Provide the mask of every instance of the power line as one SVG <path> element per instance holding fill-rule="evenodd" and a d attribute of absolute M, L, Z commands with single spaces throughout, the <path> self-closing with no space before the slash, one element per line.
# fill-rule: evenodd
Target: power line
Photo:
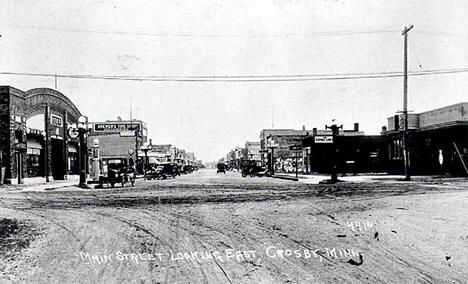
<path fill-rule="evenodd" d="M 338 80 L 347 80 L 370 79 L 403 77 L 403 73 L 395 71 L 393 72 L 381 72 L 330 74 L 299 74 L 277 75 L 233 75 L 211 76 L 140 76 L 94 75 L 72 74 L 39 73 L 17 72 L 0 72 L 0 75 L 26 76 L 45 77 L 51 77 L 75 79 L 104 80 L 137 81 L 168 82 L 270 82 L 293 81 L 315 81 Z M 468 72 L 468 68 L 454 68 L 452 69 L 438 69 L 408 72 L 408 76 L 423 76 L 443 74 L 465 73 Z"/>
<path fill-rule="evenodd" d="M 21 29 L 29 29 L 62 32 L 80 33 L 101 34 L 127 35 L 136 36 L 165 37 L 193 37 L 210 38 L 235 37 L 233 38 L 242 37 L 252 38 L 257 37 L 302 37 L 325 36 L 348 36 L 366 34 L 372 34 L 395 33 L 399 30 L 389 30 L 385 29 L 371 30 L 359 30 L 337 31 L 319 31 L 299 33 L 282 33 L 260 34 L 250 33 L 252 34 L 227 34 L 223 33 L 213 34 L 208 34 L 184 32 L 159 32 L 135 31 L 113 30 L 78 29 L 70 28 L 47 27 L 34 25 L 2 25 L 5 27 Z"/>

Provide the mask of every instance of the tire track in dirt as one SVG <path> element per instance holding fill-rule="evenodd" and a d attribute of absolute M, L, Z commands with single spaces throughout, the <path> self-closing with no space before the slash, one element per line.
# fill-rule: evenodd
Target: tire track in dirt
<path fill-rule="evenodd" d="M 4 207 L 9 209 L 12 210 L 18 211 L 38 217 L 43 219 L 62 229 L 72 236 L 79 244 L 80 242 L 80 248 L 83 248 L 82 241 L 72 230 L 62 224 L 57 222 L 46 216 L 32 211 L 34 209 L 11 208 L 13 207 L 8 206 L 4 201 L 0 200 L 0 202 L 2 202 Z M 36 198 L 31 197 L 29 194 L 25 194 L 25 198 L 29 201 Z"/>
<path fill-rule="evenodd" d="M 203 241 L 199 237 L 203 237 L 196 230 L 191 229 L 187 226 L 182 226 L 178 222 L 178 228 L 182 229 L 194 236 L 199 236 L 194 239 L 207 251 L 211 251 L 205 243 L 207 243 L 216 249 L 216 245 L 212 243 L 207 241 Z M 232 284 L 232 279 L 228 275 L 226 271 L 222 265 L 217 261 L 216 257 L 212 257 L 213 261 L 223 274 L 227 281 Z M 167 213 L 163 213 L 159 210 L 158 213 L 166 216 L 165 218 L 171 222 L 174 222 L 172 217 L 176 216 L 183 219 L 188 220 L 185 215 L 179 214 Z M 204 226 L 211 230 L 226 237 L 229 236 L 217 228 L 209 226 Z M 147 209 L 141 212 L 144 212 L 154 218 L 153 212 L 149 212 Z M 176 231 L 171 226 L 170 230 L 174 232 Z M 203 224 L 198 224 L 201 225 Z"/>
<path fill-rule="evenodd" d="M 171 249 L 175 249 L 169 242 L 165 242 L 151 231 L 143 226 L 120 217 L 120 218 L 104 212 L 95 211 L 96 214 L 115 220 L 124 224 L 130 227 L 143 232 L 147 235 L 151 237 L 162 245 L 165 245 Z M 159 266 L 149 261 L 148 265 L 150 274 L 152 274 L 154 267 Z M 201 267 L 200 269 L 202 275 L 206 282 L 207 277 L 205 272 Z M 92 194 L 96 200 L 101 200 L 96 194 Z M 139 244 L 140 250 L 143 244 L 139 241 L 138 246 Z M 167 280 L 168 274 L 166 270 L 165 280 Z M 154 249 L 155 243 L 154 241 L 151 249 Z M 181 272 L 178 270 L 179 275 L 182 276 Z M 166 267 L 159 267 L 162 268 L 168 268 Z M 138 219 L 134 219 L 134 221 L 136 220 Z"/>
<path fill-rule="evenodd" d="M 105 213 L 104 214 L 104 215 L 108 217 L 121 222 L 127 225 L 143 232 L 149 236 L 151 236 L 153 239 L 158 241 L 161 246 L 166 246 L 170 248 L 171 250 L 175 250 L 175 247 L 168 242 L 165 242 L 158 236 L 152 231 L 143 226 L 143 225 L 132 222 L 121 217 L 112 216 L 111 214 Z M 208 279 L 206 272 L 201 265 L 197 263 L 197 267 L 199 272 L 201 273 L 205 283 L 209 280 Z M 142 220 L 141 216 L 135 216 L 139 218 L 136 220 L 143 221 L 148 221 L 148 219 L 146 220 Z M 152 271 L 153 267 L 150 262 L 150 271 Z M 131 214 L 142 213 L 140 212 L 131 212 Z M 149 219 L 150 221 L 154 221 L 154 215 L 153 218 Z M 191 263 L 186 260 L 185 261 L 187 263 Z M 98 214 L 102 214 L 104 213 L 99 212 Z M 129 213 L 128 217 L 131 216 Z M 179 275 L 182 276 L 180 273 L 179 271 Z M 154 244 L 153 242 L 153 246 L 154 248 Z M 167 280 L 167 276 L 166 274 L 166 278 Z"/>
<path fill-rule="evenodd" d="M 299 241 L 296 240 L 282 233 L 277 232 L 263 225 L 259 224 L 254 224 L 248 219 L 237 216 L 235 217 L 243 221 L 244 221 L 243 225 L 247 225 L 254 229 L 258 229 L 263 231 L 268 234 L 272 234 L 287 241 L 298 245 L 311 251 L 315 251 L 319 255 L 331 263 L 340 266 L 349 272 L 354 271 L 347 265 L 339 261 L 334 261 L 325 256 L 323 252 L 315 250 Z M 197 221 L 201 225 L 211 229 L 214 227 L 205 225 L 204 226 L 205 220 L 194 216 L 189 216 L 183 215 L 176 213 L 177 216 L 182 216 L 191 221 Z M 373 278 L 374 276 L 361 269 L 357 267 L 353 269 L 357 269 L 363 274 L 369 277 Z M 297 264 L 291 260 L 287 258 L 282 259 L 288 261 L 295 265 Z M 246 237 L 255 240 L 256 238 L 251 236 L 243 235 Z M 221 230 L 217 228 L 216 230 L 221 232 Z M 241 232 L 236 232 L 237 235 Z M 308 263 L 305 260 L 304 263 Z M 344 281 L 347 279 L 341 279 Z"/>
<path fill-rule="evenodd" d="M 201 218 L 194 217 L 193 215 L 188 216 L 180 213 L 172 212 L 158 212 L 169 216 L 169 218 L 173 218 L 175 216 L 181 218 L 185 220 L 189 223 L 196 223 L 198 227 L 203 227 L 218 234 L 231 240 L 233 235 L 239 237 L 234 241 L 241 244 L 248 240 L 254 243 L 263 245 L 263 243 L 258 240 L 258 237 L 247 234 L 242 232 L 238 230 L 230 230 L 213 225 L 207 225 L 207 222 Z M 274 264 L 278 269 L 280 274 L 281 273 L 280 269 L 285 262 L 296 269 L 298 269 L 297 263 L 292 260 L 288 258 L 281 259 L 277 258 L 272 259 L 268 259 L 270 263 Z M 198 232 L 189 226 L 179 226 L 183 229 L 189 232 L 193 235 L 200 236 Z M 196 238 L 197 242 L 201 242 L 205 248 L 207 246 L 202 243 L 206 243 L 210 245 L 216 249 L 217 245 L 210 242 L 205 239 Z M 260 266 L 265 268 L 273 272 L 272 268 L 264 265 L 259 264 L 255 264 L 252 262 L 246 261 L 246 263 L 249 263 L 255 267 Z M 300 267 L 300 271 L 305 275 L 309 275 L 310 271 Z M 284 236 L 278 235 L 279 237 L 284 238 Z M 227 232 L 231 232 L 233 234 L 228 234 Z M 267 233 L 271 233 L 271 231 L 267 231 Z M 219 267 L 220 265 L 218 262 L 217 264 Z M 304 263 L 308 263 L 305 260 Z"/>
<path fill-rule="evenodd" d="M 424 277 L 422 280 L 426 281 L 426 283 L 434 283 L 435 281 L 441 279 L 435 279 L 416 263 L 411 262 L 402 258 L 391 250 L 384 246 L 380 244 L 374 242 L 368 239 L 362 232 L 357 231 L 355 232 L 362 241 L 369 246 L 374 248 L 383 255 L 387 254 L 399 262 L 406 267 L 413 269 Z M 324 217 L 324 220 L 338 226 L 338 227 L 347 229 L 346 226 L 336 221 L 332 215 L 325 213 L 325 210 L 318 206 L 304 200 L 301 200 L 311 206 L 321 213 Z M 329 198 L 333 199 L 333 200 L 342 202 L 344 198 L 329 195 Z M 371 208 L 367 205 L 362 205 L 370 210 Z M 358 198 L 353 200 L 363 201 Z M 458 275 L 461 276 L 463 279 L 463 275 Z M 389 196 L 384 196 L 383 198 Z M 373 198 L 369 198 L 368 200 Z"/>

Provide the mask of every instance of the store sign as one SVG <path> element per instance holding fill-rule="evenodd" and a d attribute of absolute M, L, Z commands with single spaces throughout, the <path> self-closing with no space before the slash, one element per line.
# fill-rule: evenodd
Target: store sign
<path fill-rule="evenodd" d="M 74 139 L 78 137 L 79 135 L 79 133 L 77 129 L 70 127 L 68 130 L 68 134 L 71 139 Z"/>
<path fill-rule="evenodd" d="M 63 121 L 61 117 L 56 115 L 51 114 L 51 125 L 60 127 L 64 124 L 62 124 Z"/>
<path fill-rule="evenodd" d="M 315 136 L 315 143 L 333 143 L 333 136 Z"/>
<path fill-rule="evenodd" d="M 130 137 L 135 136 L 135 131 L 121 131 L 120 134 L 121 137 Z"/>
<path fill-rule="evenodd" d="M 140 124 L 132 123 L 95 123 L 94 126 L 94 131 L 97 132 L 111 132 L 118 133 L 127 131 L 131 131 L 140 130 Z M 134 131 L 133 133 L 132 137 L 134 135 Z"/>

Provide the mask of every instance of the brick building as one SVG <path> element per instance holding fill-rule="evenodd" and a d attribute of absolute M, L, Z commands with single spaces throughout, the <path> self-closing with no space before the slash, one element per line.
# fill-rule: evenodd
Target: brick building
<path fill-rule="evenodd" d="M 123 120 L 109 120 L 102 122 L 93 122 L 93 127 L 88 136 L 88 145 L 93 145 L 93 142 L 96 138 L 99 142 L 99 156 L 102 158 L 123 157 L 129 159 L 130 163 L 137 161 L 137 168 L 141 173 L 143 169 L 143 155 L 140 149 L 143 144 L 147 142 L 147 130 L 146 123 L 140 120 Z"/>
<path fill-rule="evenodd" d="M 75 105 L 64 95 L 56 90 L 45 88 L 36 88 L 25 92 L 10 86 L 0 86 L 0 163 L 2 168 L 0 182 L 11 183 L 22 183 L 24 178 L 42 176 L 48 180 L 51 175 L 55 179 L 64 179 L 67 174 L 77 173 L 77 154 L 78 142 L 68 137 L 67 132 L 69 125 L 77 122 L 81 114 Z M 30 121 L 36 118 L 40 118 L 44 122 L 36 129 L 28 126 Z"/>

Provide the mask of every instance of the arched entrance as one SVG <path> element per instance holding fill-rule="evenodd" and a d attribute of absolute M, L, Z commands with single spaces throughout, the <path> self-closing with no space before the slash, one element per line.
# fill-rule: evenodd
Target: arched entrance
<path fill-rule="evenodd" d="M 76 165 L 77 141 L 69 141 L 67 137 L 67 129 L 69 124 L 76 123 L 81 114 L 75 105 L 63 94 L 55 90 L 47 88 L 40 88 L 32 89 L 26 92 L 7 86 L 1 86 L 0 91 L 0 115 L 7 120 L 2 120 L 2 130 L 4 125 L 7 131 L 0 131 L 0 148 L 2 155 L 2 165 L 5 169 L 5 176 L 6 180 L 13 183 L 22 181 L 24 177 L 44 176 L 48 180 L 51 175 L 55 179 L 64 179 L 66 174 L 74 173 Z M 38 127 L 42 120 L 44 127 Z"/>

